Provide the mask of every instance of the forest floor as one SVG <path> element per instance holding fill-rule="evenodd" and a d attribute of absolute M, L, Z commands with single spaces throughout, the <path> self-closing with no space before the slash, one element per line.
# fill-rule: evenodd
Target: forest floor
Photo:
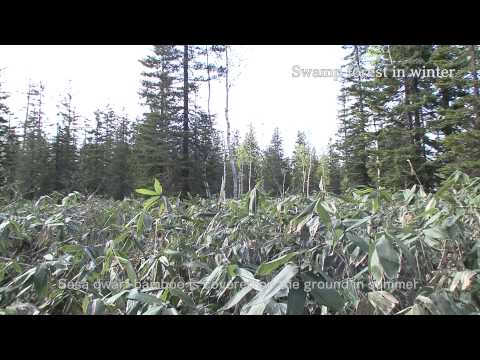
<path fill-rule="evenodd" d="M 0 314 L 9 314 L 338 314 L 480 314 L 480 180 L 457 172 L 447 179 L 436 193 L 427 193 L 419 186 L 393 193 L 383 189 L 360 189 L 349 191 L 341 196 L 320 192 L 308 198 L 297 194 L 273 199 L 255 188 L 237 200 L 226 200 L 193 198 L 184 200 L 163 195 L 161 186 L 157 181 L 151 189 L 142 189 L 134 197 L 119 201 L 73 193 L 66 196 L 56 193 L 36 200 L 4 199 L 0 206 Z"/>

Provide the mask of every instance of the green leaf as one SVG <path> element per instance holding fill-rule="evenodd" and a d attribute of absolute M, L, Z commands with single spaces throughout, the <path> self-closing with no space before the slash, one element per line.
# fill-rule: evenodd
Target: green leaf
<path fill-rule="evenodd" d="M 415 259 L 411 251 L 405 242 L 405 237 L 403 238 L 396 238 L 396 243 L 401 251 L 401 253 L 404 257 L 408 266 L 415 266 Z M 386 234 L 391 240 L 393 236 L 387 233 Z M 411 237 L 408 241 L 412 241 Z M 409 236 L 411 235 L 406 235 Z"/>
<path fill-rule="evenodd" d="M 256 275 L 261 276 L 267 275 L 281 266 L 288 262 L 294 257 L 299 254 L 297 253 L 299 252 L 291 252 L 293 253 L 286 254 L 278 258 L 271 261 L 262 263 L 258 268 L 256 272 Z"/>
<path fill-rule="evenodd" d="M 21 286 L 25 284 L 30 283 L 30 279 L 34 276 L 38 269 L 37 268 L 33 268 L 16 277 L 12 282 L 12 284 L 16 284 L 19 286 Z"/>
<path fill-rule="evenodd" d="M 175 308 L 166 308 L 168 309 L 164 309 L 161 313 L 161 315 L 178 315 L 178 313 Z"/>
<path fill-rule="evenodd" d="M 287 309 L 287 304 L 282 302 L 277 302 L 273 300 L 267 304 L 264 311 L 268 314 L 271 315 L 286 315 Z"/>
<path fill-rule="evenodd" d="M 455 289 L 459 286 L 457 285 L 461 285 L 461 290 L 464 291 L 471 287 L 473 283 L 472 279 L 477 275 L 477 271 L 466 270 L 464 271 L 456 272 L 449 289 L 450 292 L 455 291 Z"/>
<path fill-rule="evenodd" d="M 304 273 L 300 275 L 304 281 L 304 290 L 311 293 L 317 304 L 325 306 L 335 312 L 340 310 L 345 306 L 345 301 L 342 295 L 334 288 L 333 284 L 329 284 L 322 279 L 320 279 L 308 273 Z"/>
<path fill-rule="evenodd" d="M 187 306 L 193 308 L 195 307 L 195 304 L 191 297 L 189 296 L 184 292 L 180 289 L 176 288 L 169 288 L 169 291 L 172 297 L 173 296 L 177 297 Z"/>
<path fill-rule="evenodd" d="M 306 216 L 310 215 L 315 209 L 316 203 L 318 202 L 313 202 L 310 204 L 305 208 L 303 210 L 294 220 L 295 221 L 299 221 Z"/>
<path fill-rule="evenodd" d="M 423 310 L 422 306 L 418 304 L 414 304 L 409 311 L 404 314 L 407 315 L 426 315 L 427 313 Z"/>
<path fill-rule="evenodd" d="M 344 233 L 346 233 L 350 231 L 359 227 L 367 222 L 371 219 L 371 216 L 368 216 L 364 218 L 356 221 L 356 222 L 345 230 Z"/>
<path fill-rule="evenodd" d="M 251 306 L 248 304 L 243 307 L 241 311 L 241 315 L 262 315 L 265 310 L 267 303 L 262 303 L 254 305 Z"/>
<path fill-rule="evenodd" d="M 255 278 L 253 274 L 247 270 L 242 268 L 238 268 L 237 274 L 242 280 L 244 282 L 249 286 L 258 291 L 259 291 L 263 290 L 263 286 L 259 280 Z"/>
<path fill-rule="evenodd" d="M 308 218 L 312 216 L 313 212 L 314 212 L 317 201 L 315 201 L 311 203 L 305 208 L 304 208 L 302 212 L 293 219 L 291 221 L 291 227 L 296 226 L 298 232 L 308 220 Z M 301 222 L 304 221 L 304 223 Z"/>
<path fill-rule="evenodd" d="M 136 226 L 136 232 L 138 237 L 139 237 L 143 234 L 144 228 L 144 212 L 138 214 L 138 216 Z"/>
<path fill-rule="evenodd" d="M 219 311 L 224 311 L 229 309 L 233 307 L 239 303 L 251 290 L 253 290 L 250 286 L 246 286 L 237 292 Z"/>
<path fill-rule="evenodd" d="M 161 196 L 155 196 L 151 197 L 143 203 L 144 210 L 148 211 L 157 201 L 160 197 Z"/>
<path fill-rule="evenodd" d="M 155 191 L 147 189 L 139 188 L 140 189 L 135 189 L 136 192 L 143 195 L 147 195 L 154 196 L 159 195 Z"/>
<path fill-rule="evenodd" d="M 437 202 L 435 198 L 433 196 L 427 204 L 425 208 L 424 213 L 427 214 L 431 213 L 435 208 Z"/>
<path fill-rule="evenodd" d="M 380 208 L 380 200 L 378 196 L 376 196 L 371 198 L 372 206 L 371 205 L 372 213 L 375 214 L 376 214 Z"/>
<path fill-rule="evenodd" d="M 375 291 L 367 293 L 367 297 L 369 301 L 376 309 L 380 311 L 385 315 L 390 314 L 393 309 L 400 303 L 394 296 L 389 293 L 385 291 Z"/>
<path fill-rule="evenodd" d="M 434 227 L 423 230 L 423 234 L 425 235 L 425 243 L 432 248 L 436 249 L 440 251 L 441 243 L 441 241 L 443 241 L 449 238 L 449 236 L 447 232 L 442 228 L 438 226 L 437 226 L 435 227 Z"/>
<path fill-rule="evenodd" d="M 155 178 L 154 184 L 154 188 L 155 190 L 158 195 L 161 195 L 163 191 L 162 187 L 158 179 Z"/>
<path fill-rule="evenodd" d="M 290 288 L 289 290 L 287 306 L 287 315 L 302 315 L 305 313 L 306 293 L 303 289 Z"/>
<path fill-rule="evenodd" d="M 252 300 L 249 304 L 251 306 L 257 305 L 263 303 L 266 305 L 274 295 L 287 286 L 290 281 L 298 272 L 299 268 L 295 265 L 287 265 L 282 269 L 282 271 L 275 276 Z"/>
<path fill-rule="evenodd" d="M 230 278 L 233 279 L 237 276 L 238 269 L 238 265 L 234 264 L 232 264 L 227 267 L 227 271 Z"/>
<path fill-rule="evenodd" d="M 141 315 L 160 315 L 164 309 L 165 307 L 160 305 L 156 305 L 154 306 L 150 306 L 148 310 L 144 313 Z"/>
<path fill-rule="evenodd" d="M 317 204 L 315 209 L 317 213 L 322 221 L 323 224 L 329 228 L 331 227 L 331 220 L 330 216 L 323 203 L 319 201 Z"/>
<path fill-rule="evenodd" d="M 108 305 L 114 305 L 116 302 L 118 300 L 124 295 L 130 292 L 130 290 L 123 290 L 114 295 L 109 297 L 105 300 L 105 304 Z"/>
<path fill-rule="evenodd" d="M 102 300 L 98 299 L 94 299 L 93 301 L 88 304 L 87 311 L 89 315 L 101 315 L 105 313 L 105 305 Z"/>
<path fill-rule="evenodd" d="M 163 254 L 171 256 L 180 256 L 183 254 L 180 251 L 169 249 L 168 248 L 163 251 Z"/>
<path fill-rule="evenodd" d="M 159 203 L 158 214 L 159 217 L 162 216 L 165 211 L 166 207 L 165 202 L 165 200 Z"/>
<path fill-rule="evenodd" d="M 389 279 L 395 278 L 399 271 L 400 267 L 400 257 L 399 253 L 395 250 L 392 244 L 390 239 L 382 235 L 379 240 L 375 243 L 375 247 L 371 255 L 370 260 L 370 270 L 378 282 L 380 279 L 379 272 L 384 273 Z"/>
<path fill-rule="evenodd" d="M 117 259 L 123 268 L 126 272 L 131 285 L 135 285 L 135 284 L 137 280 L 136 274 L 134 269 L 133 266 L 129 260 L 121 257 L 116 256 Z"/>
<path fill-rule="evenodd" d="M 134 289 L 130 291 L 129 292 L 127 296 L 128 299 L 133 300 L 152 305 L 164 305 L 161 299 L 158 298 L 154 296 L 144 293 L 138 291 L 138 289 Z"/>
<path fill-rule="evenodd" d="M 257 200 L 258 194 L 257 196 L 258 191 L 256 187 L 254 187 L 251 191 L 249 195 L 249 215 L 253 215 L 256 213 L 257 209 L 258 199 Z"/>
<path fill-rule="evenodd" d="M 89 296 L 85 296 L 83 301 L 82 302 L 82 310 L 84 314 L 88 314 L 88 309 L 90 302 L 90 298 Z"/>
<path fill-rule="evenodd" d="M 148 232 L 151 231 L 153 222 L 153 219 L 151 215 L 147 213 L 144 213 L 143 218 L 144 216 L 143 224 L 144 222 L 144 231 Z"/>
<path fill-rule="evenodd" d="M 428 221 L 424 224 L 424 228 L 428 228 L 429 227 L 435 223 L 438 223 L 442 216 L 443 216 L 442 212 L 437 212 L 436 214 L 430 217 Z"/>
<path fill-rule="evenodd" d="M 375 244 L 373 240 L 371 240 L 369 244 L 368 266 L 368 270 L 373 277 L 375 281 L 380 282 L 383 278 L 383 269 L 380 262 L 378 255 L 375 248 Z"/>
<path fill-rule="evenodd" d="M 35 289 L 40 299 L 42 299 L 46 296 L 47 292 L 48 284 L 48 269 L 46 264 L 40 264 L 42 265 L 38 266 L 35 272 L 33 279 Z"/>
<path fill-rule="evenodd" d="M 432 239 L 445 240 L 447 237 L 448 239 L 448 233 L 441 228 L 439 227 L 432 227 L 434 228 L 430 228 L 423 230 L 424 235 L 427 237 L 434 238 Z"/>
<path fill-rule="evenodd" d="M 170 293 L 169 288 L 164 288 L 162 292 L 161 293 L 160 298 L 162 301 L 162 302 L 166 303 L 168 301 L 169 293 Z"/>
<path fill-rule="evenodd" d="M 205 291 L 208 293 L 218 282 L 224 273 L 225 267 L 224 265 L 219 265 L 205 278 L 204 285 L 201 291 L 202 293 Z"/>
<path fill-rule="evenodd" d="M 5 268 L 7 268 L 2 265 L 4 264 L 0 264 L 0 283 L 2 283 L 5 277 Z"/>

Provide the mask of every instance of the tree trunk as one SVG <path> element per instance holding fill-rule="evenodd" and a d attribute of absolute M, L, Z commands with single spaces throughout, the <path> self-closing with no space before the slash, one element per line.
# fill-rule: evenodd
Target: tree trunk
<path fill-rule="evenodd" d="M 479 92 L 478 78 L 477 69 L 477 60 L 475 44 L 470 46 L 471 54 L 471 63 L 473 79 L 473 91 L 474 99 L 473 103 L 474 117 L 474 124 L 475 128 L 480 130 L 480 122 L 479 103 L 480 99 Z"/>
<path fill-rule="evenodd" d="M 414 127 L 415 125 L 414 134 L 414 139 L 418 155 L 423 157 L 424 160 L 426 160 L 426 156 L 425 149 L 423 145 L 423 131 L 422 114 L 421 107 L 417 107 L 414 112 Z M 418 78 L 414 77 L 412 83 L 412 92 L 414 96 L 417 97 L 419 92 L 418 85 Z M 419 101 L 415 98 L 414 101 Z"/>
<path fill-rule="evenodd" d="M 407 108 L 410 104 L 410 88 L 409 79 L 406 77 L 404 77 L 404 107 Z M 407 128 L 411 131 L 414 127 L 413 122 L 413 117 L 410 111 L 405 110 L 405 115 Z M 414 143 L 414 137 L 412 136 L 410 140 L 413 145 Z"/>
<path fill-rule="evenodd" d="M 310 178 L 311 173 L 312 161 L 312 154 L 310 150 L 309 161 L 309 163 L 307 179 L 306 186 L 306 196 L 309 197 Z"/>
<path fill-rule="evenodd" d="M 380 167 L 379 148 L 378 134 L 377 130 L 376 119 L 374 115 L 373 120 L 373 122 L 375 138 L 375 163 L 377 175 L 377 180 L 376 178 L 377 186 L 377 190 L 381 189 L 380 188 L 380 183 L 381 179 L 380 172 Z"/>
<path fill-rule="evenodd" d="M 230 87 L 228 75 L 229 73 L 228 48 L 227 45 L 225 49 L 226 67 L 226 75 L 225 79 L 226 93 L 225 120 L 226 120 L 227 132 L 226 136 L 228 152 L 229 159 L 232 170 L 233 184 L 233 198 L 238 198 L 238 176 L 235 161 L 233 154 L 233 150 L 231 146 L 230 135 L 230 124 L 228 116 L 229 106 L 229 87 Z"/>
<path fill-rule="evenodd" d="M 441 91 L 441 98 L 440 103 L 442 108 L 446 111 L 449 109 L 450 98 L 448 88 L 443 88 Z M 453 129 L 451 125 L 447 125 L 442 128 L 442 130 L 446 136 L 447 134 L 447 136 L 452 134 L 454 129 Z"/>
<path fill-rule="evenodd" d="M 189 87 L 188 82 L 189 78 L 188 73 L 189 66 L 188 61 L 188 45 L 184 45 L 183 66 L 183 73 L 184 77 L 183 86 L 183 98 L 184 102 L 183 107 L 183 130 L 182 153 L 183 159 L 182 180 L 183 178 L 182 190 L 185 194 L 190 191 L 189 180 L 189 166 L 188 162 L 189 158 L 189 106 L 188 102 L 189 94 Z"/>
<path fill-rule="evenodd" d="M 305 195 L 306 193 L 306 170 L 304 162 L 304 159 L 302 159 L 302 195 Z"/>
<path fill-rule="evenodd" d="M 365 134 L 366 130 L 367 120 L 364 108 L 363 89 L 363 80 L 360 61 L 359 47 L 356 44 L 354 47 L 357 66 L 359 75 L 358 74 L 359 96 L 359 104 L 360 108 L 359 108 L 361 120 L 361 132 Z M 367 155 L 367 144 L 363 144 L 362 155 L 361 157 L 362 161 L 360 172 L 361 172 L 361 179 L 362 185 L 368 185 L 369 181 L 369 178 L 366 164 L 368 160 Z"/>
<path fill-rule="evenodd" d="M 25 117 L 23 138 L 22 140 L 23 144 L 23 148 L 25 148 L 25 146 L 27 135 L 27 127 L 29 115 L 30 100 L 31 92 L 32 85 L 29 83 L 27 94 L 26 117 L 25 115 Z"/>
<path fill-rule="evenodd" d="M 207 105 L 208 123 L 210 126 L 211 122 L 210 100 L 211 98 L 211 78 L 210 74 L 209 55 L 208 44 L 206 47 L 206 53 L 207 75 L 207 80 L 208 90 Z M 211 195 L 211 194 L 207 177 L 207 163 L 208 157 L 206 157 L 204 163 L 204 175 L 203 173 L 205 189 L 208 199 Z"/>
<path fill-rule="evenodd" d="M 242 193 L 243 195 L 243 189 L 244 171 L 244 165 L 245 164 L 241 163 L 240 168 L 239 185 L 239 197 Z"/>
<path fill-rule="evenodd" d="M 211 96 L 211 79 L 210 72 L 209 55 L 208 44 L 206 47 L 206 53 L 207 73 L 207 83 L 208 89 L 207 106 L 207 110 L 209 122 L 210 122 L 211 118 L 210 104 Z"/>
<path fill-rule="evenodd" d="M 251 190 L 251 185 L 252 169 L 252 161 L 249 161 L 249 172 L 248 183 L 249 193 Z"/>
<path fill-rule="evenodd" d="M 225 143 L 224 145 L 223 164 L 223 174 L 221 186 L 220 191 L 220 201 L 224 202 L 226 198 L 226 185 L 227 169 L 226 158 L 225 147 Z"/>

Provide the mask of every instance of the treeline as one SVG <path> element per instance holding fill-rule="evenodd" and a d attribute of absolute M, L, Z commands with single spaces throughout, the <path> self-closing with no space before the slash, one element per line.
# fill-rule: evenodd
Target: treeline
<path fill-rule="evenodd" d="M 59 104 L 55 129 L 49 129 L 44 112 L 44 85 L 32 82 L 26 92 L 25 114 L 12 114 L 6 105 L 8 94 L 0 83 L 1 181 L 4 188 L 19 192 L 24 198 L 34 198 L 57 191 L 67 193 L 75 190 L 120 199 L 130 194 L 134 188 L 150 185 L 155 177 L 160 180 L 166 193 L 172 194 L 179 193 L 206 196 L 224 194 L 229 197 L 238 197 L 260 183 L 263 190 L 274 195 L 280 195 L 286 192 L 311 193 L 326 171 L 326 161 L 319 158 L 313 146 L 309 144 L 304 133 L 299 132 L 293 156 L 290 160 L 284 154 L 281 136 L 278 128 L 274 131 L 270 145 L 265 149 L 259 148 L 253 124 L 242 137 L 237 130 L 231 133 L 228 120 L 229 58 L 229 46 L 153 46 L 152 53 L 140 61 L 144 67 L 139 95 L 148 110 L 140 119 L 131 120 L 107 106 L 96 111 L 90 119 L 82 119 L 77 112 L 70 90 Z M 210 90 L 212 81 L 224 81 L 226 89 L 226 106 L 227 134 L 220 133 L 215 127 L 216 117 L 210 113 Z M 202 84 L 208 87 L 208 98 L 205 104 L 200 104 L 198 93 Z M 22 121 L 13 122 L 14 116 Z"/>
<path fill-rule="evenodd" d="M 330 145 L 329 157 L 330 189 L 338 193 L 349 187 L 363 186 L 386 187 L 392 189 L 404 188 L 419 183 L 428 189 L 435 188 L 444 176 L 457 169 L 474 176 L 480 176 L 480 106 L 478 77 L 479 63 L 479 50 L 477 45 L 398 45 L 366 46 L 344 46 L 348 53 L 345 59 L 340 97 L 339 129 L 335 141 Z M 420 74 L 430 76 L 412 76 L 411 70 L 421 70 Z"/>
<path fill-rule="evenodd" d="M 319 155 L 303 133 L 298 134 L 292 157 L 285 156 L 279 128 L 275 129 L 270 143 L 264 150 L 258 145 L 253 124 L 243 136 L 237 131 L 232 131 L 228 116 L 230 46 L 154 46 L 151 54 L 140 60 L 144 68 L 139 95 L 148 110 L 138 119 L 130 119 L 107 106 L 81 122 L 71 95 L 67 90 L 56 117 L 56 128 L 52 131 L 46 129 L 43 99 L 44 91 L 42 84 L 31 84 L 26 93 L 25 114 L 11 114 L 6 104 L 8 94 L 0 82 L 0 180 L 3 186 L 28 198 L 33 198 L 56 191 L 66 193 L 74 190 L 121 199 L 137 187 L 149 186 L 155 177 L 160 180 L 166 193 L 208 196 L 218 194 L 236 198 L 250 190 L 258 183 L 264 191 L 276 196 L 291 193 L 309 195 L 323 186 L 336 193 L 358 186 L 385 187 L 394 190 L 420 183 L 427 189 L 434 189 L 442 179 L 456 169 L 475 176 L 480 176 L 480 106 L 478 77 L 479 51 L 476 45 L 365 45 L 344 46 L 347 53 L 343 69 L 337 137 L 330 143 L 328 154 Z M 210 112 L 211 84 L 215 81 L 225 83 L 225 118 L 219 119 Z M 424 73 L 445 69 L 448 76 L 410 76 L 410 71 L 419 69 Z M 200 103 L 199 90 L 204 85 L 209 90 L 206 103 Z M 219 132 L 214 124 L 219 121 L 226 121 L 226 134 Z M 11 122 L 14 115 L 22 121 Z M 399 77 L 400 68 L 407 71 Z"/>

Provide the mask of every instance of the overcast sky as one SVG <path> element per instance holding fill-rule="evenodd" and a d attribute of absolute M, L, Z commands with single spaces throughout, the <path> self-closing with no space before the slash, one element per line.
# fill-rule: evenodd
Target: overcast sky
<path fill-rule="evenodd" d="M 331 78 L 294 78 L 292 68 L 295 64 L 303 68 L 338 69 L 342 63 L 343 51 L 340 46 L 288 46 L 256 45 L 252 46 L 235 46 L 232 53 L 233 71 L 233 82 L 230 94 L 230 119 L 233 127 L 243 134 L 250 122 L 254 124 L 260 144 L 264 146 L 268 144 L 274 127 L 279 126 L 287 154 L 292 151 L 297 131 L 304 130 L 309 140 L 319 151 L 324 150 L 330 137 L 334 135 L 337 126 L 336 118 L 339 83 Z M 119 112 L 124 110 L 132 120 L 141 117 L 142 111 L 138 94 L 140 86 L 142 67 L 138 60 L 151 52 L 151 46 L 76 45 L 68 46 L 35 45 L 27 46 L 1 45 L 0 50 L 0 66 L 5 90 L 11 93 L 9 104 L 16 117 L 23 118 L 26 99 L 25 94 L 29 79 L 33 81 L 42 81 L 45 85 L 45 112 L 51 124 L 55 122 L 56 107 L 65 91 L 71 85 L 74 104 L 83 117 L 92 118 L 92 112 L 109 104 Z M 224 83 L 213 85 L 211 109 L 217 114 L 217 123 L 220 130 L 225 128 L 224 108 L 225 104 Z"/>

